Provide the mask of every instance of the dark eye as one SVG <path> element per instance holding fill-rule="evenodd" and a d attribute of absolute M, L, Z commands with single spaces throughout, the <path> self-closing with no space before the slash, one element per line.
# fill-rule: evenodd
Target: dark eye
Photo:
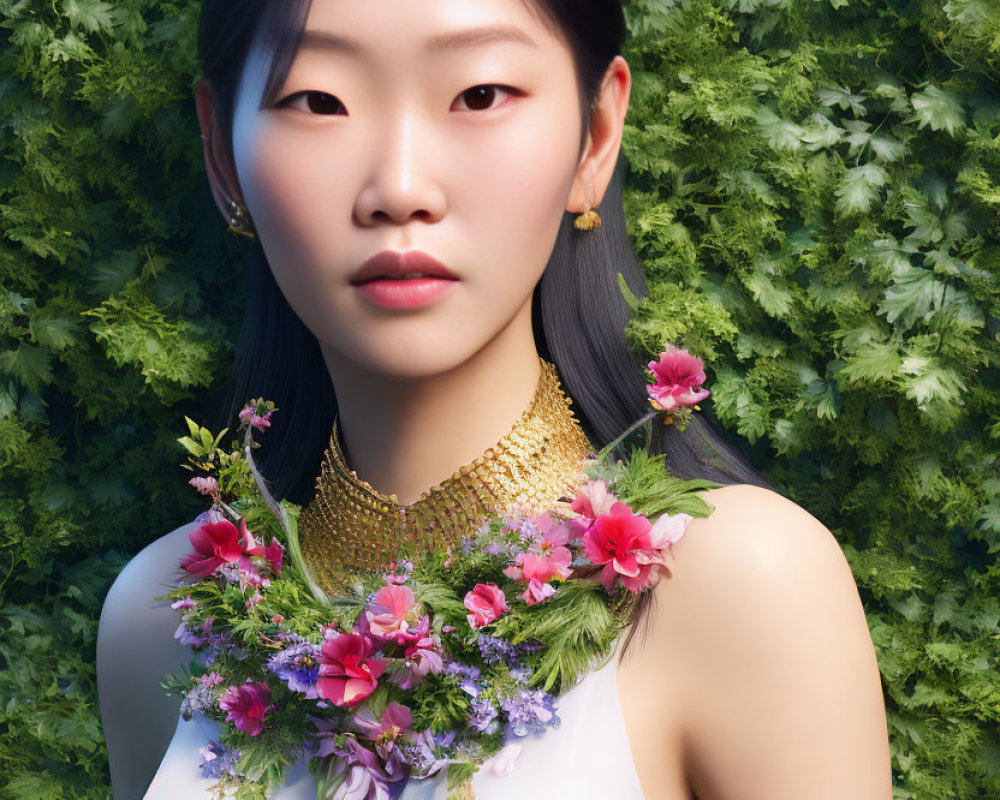
<path fill-rule="evenodd" d="M 464 100 L 467 109 L 471 111 L 481 111 L 492 107 L 499 94 L 515 94 L 516 90 L 509 87 L 492 84 L 484 84 L 471 87 L 459 94 L 458 100 Z"/>
<path fill-rule="evenodd" d="M 346 114 L 346 109 L 338 98 L 325 92 L 310 90 L 305 90 L 293 94 L 278 103 L 281 108 L 286 106 L 299 108 L 313 114 L 326 115 Z M 299 99 L 304 99 L 305 104 L 298 104 Z"/>

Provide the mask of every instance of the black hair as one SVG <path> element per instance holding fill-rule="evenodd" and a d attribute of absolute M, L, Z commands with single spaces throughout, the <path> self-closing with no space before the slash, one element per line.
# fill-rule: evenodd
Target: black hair
<path fill-rule="evenodd" d="M 623 202 L 626 162 L 620 155 L 611 182 L 598 208 L 603 225 L 595 231 L 581 232 L 573 229 L 572 214 L 565 214 L 549 261 L 532 298 L 532 317 L 537 353 L 555 364 L 588 440 L 598 449 L 608 444 L 647 411 L 643 355 L 631 349 L 623 332 L 630 313 L 619 288 L 618 273 L 637 297 L 649 295 L 642 271 L 626 231 Z M 259 465 L 274 495 L 302 505 L 310 499 L 337 410 L 333 386 L 315 336 L 301 322 L 279 290 L 258 240 L 247 249 L 248 301 L 224 414 L 228 421 L 250 397 L 264 396 L 284 411 L 282 424 L 269 433 L 258 453 Z M 311 0 L 204 0 L 198 39 L 203 78 L 212 86 L 221 130 L 228 134 L 223 149 L 232 157 L 231 125 L 235 95 L 244 62 L 256 36 L 273 57 L 263 101 L 272 102 L 290 70 Z M 610 61 L 622 50 L 626 28 L 620 0 L 526 0 L 570 45 L 576 69 L 581 111 L 581 148 L 601 79 Z M 767 486 L 761 475 L 698 413 L 682 433 L 673 426 L 656 425 L 647 446 L 652 454 L 665 454 L 669 472 L 683 478 L 704 478 L 725 484 L 746 483 Z M 647 612 L 652 593 L 645 592 L 633 616 L 626 647 Z"/>

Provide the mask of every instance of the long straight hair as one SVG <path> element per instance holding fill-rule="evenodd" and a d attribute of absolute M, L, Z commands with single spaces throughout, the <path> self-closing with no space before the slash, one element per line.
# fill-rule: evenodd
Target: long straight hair
<path fill-rule="evenodd" d="M 623 329 L 631 314 L 619 288 L 618 273 L 637 298 L 649 295 L 642 271 L 626 231 L 623 202 L 626 162 L 620 156 L 611 182 L 598 208 L 603 225 L 595 231 L 575 231 L 570 214 L 564 214 L 551 257 L 532 297 L 533 330 L 538 354 L 555 364 L 588 440 L 598 449 L 611 442 L 648 410 L 642 355 L 630 349 Z M 223 414 L 228 422 L 248 398 L 260 396 L 276 401 L 283 422 L 266 436 L 257 457 L 274 495 L 302 505 L 310 500 L 337 409 L 333 386 L 316 339 L 290 307 L 274 279 L 259 240 L 247 249 L 248 300 Z M 291 67 L 311 0 L 204 0 L 198 40 L 203 76 L 213 88 L 220 127 L 227 135 L 224 145 L 231 159 L 231 123 L 236 89 L 246 57 L 256 37 L 273 56 L 263 102 L 273 101 Z M 620 52 L 626 32 L 620 0 L 536 0 L 528 5 L 564 36 L 573 53 L 580 99 L 582 146 L 600 81 L 610 61 Z M 672 426 L 655 425 L 648 447 L 651 454 L 665 454 L 667 469 L 679 477 L 768 486 L 741 454 L 722 437 L 702 415 L 695 414 L 683 433 Z M 626 641 L 626 649 L 647 613 L 652 593 L 645 592 L 634 613 Z"/>

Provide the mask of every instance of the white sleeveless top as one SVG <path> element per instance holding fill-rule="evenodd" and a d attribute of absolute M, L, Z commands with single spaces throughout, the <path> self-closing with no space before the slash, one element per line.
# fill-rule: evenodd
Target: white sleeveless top
<path fill-rule="evenodd" d="M 643 800 L 620 707 L 616 674 L 622 640 L 619 636 L 609 660 L 587 675 L 558 699 L 556 711 L 562 723 L 557 727 L 511 739 L 508 744 L 521 745 L 520 751 L 511 747 L 483 765 L 473 779 L 476 800 L 509 800 L 513 798 L 573 797 L 577 800 Z M 211 739 L 219 739 L 220 729 L 216 723 L 199 713 L 189 721 L 179 718 L 175 734 L 143 800 L 194 800 L 209 797 L 208 790 L 217 781 L 200 776 L 201 750 Z M 285 781 L 272 800 L 317 800 L 315 783 L 302 760 L 288 768 Z M 448 794 L 444 770 L 427 779 L 408 781 L 398 800 L 445 800 Z"/>

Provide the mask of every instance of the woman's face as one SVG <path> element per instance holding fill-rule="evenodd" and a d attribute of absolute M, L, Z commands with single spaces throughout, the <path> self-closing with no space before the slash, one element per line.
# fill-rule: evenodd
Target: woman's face
<path fill-rule="evenodd" d="M 580 111 L 570 47 L 526 3 L 502 0 L 313 0 L 299 51 L 274 104 L 260 108 L 269 60 L 258 48 L 251 51 L 237 95 L 233 123 L 233 151 L 240 188 L 274 276 L 295 312 L 317 337 L 329 363 L 346 360 L 367 371 L 403 379 L 444 372 L 469 359 L 512 326 L 530 326 L 530 299 L 551 253 L 579 163 Z M 372 257 L 385 251 L 428 254 L 452 273 L 454 280 L 428 278 L 357 285 L 357 271 Z M 403 261 L 407 272 L 423 272 L 423 263 Z"/>

